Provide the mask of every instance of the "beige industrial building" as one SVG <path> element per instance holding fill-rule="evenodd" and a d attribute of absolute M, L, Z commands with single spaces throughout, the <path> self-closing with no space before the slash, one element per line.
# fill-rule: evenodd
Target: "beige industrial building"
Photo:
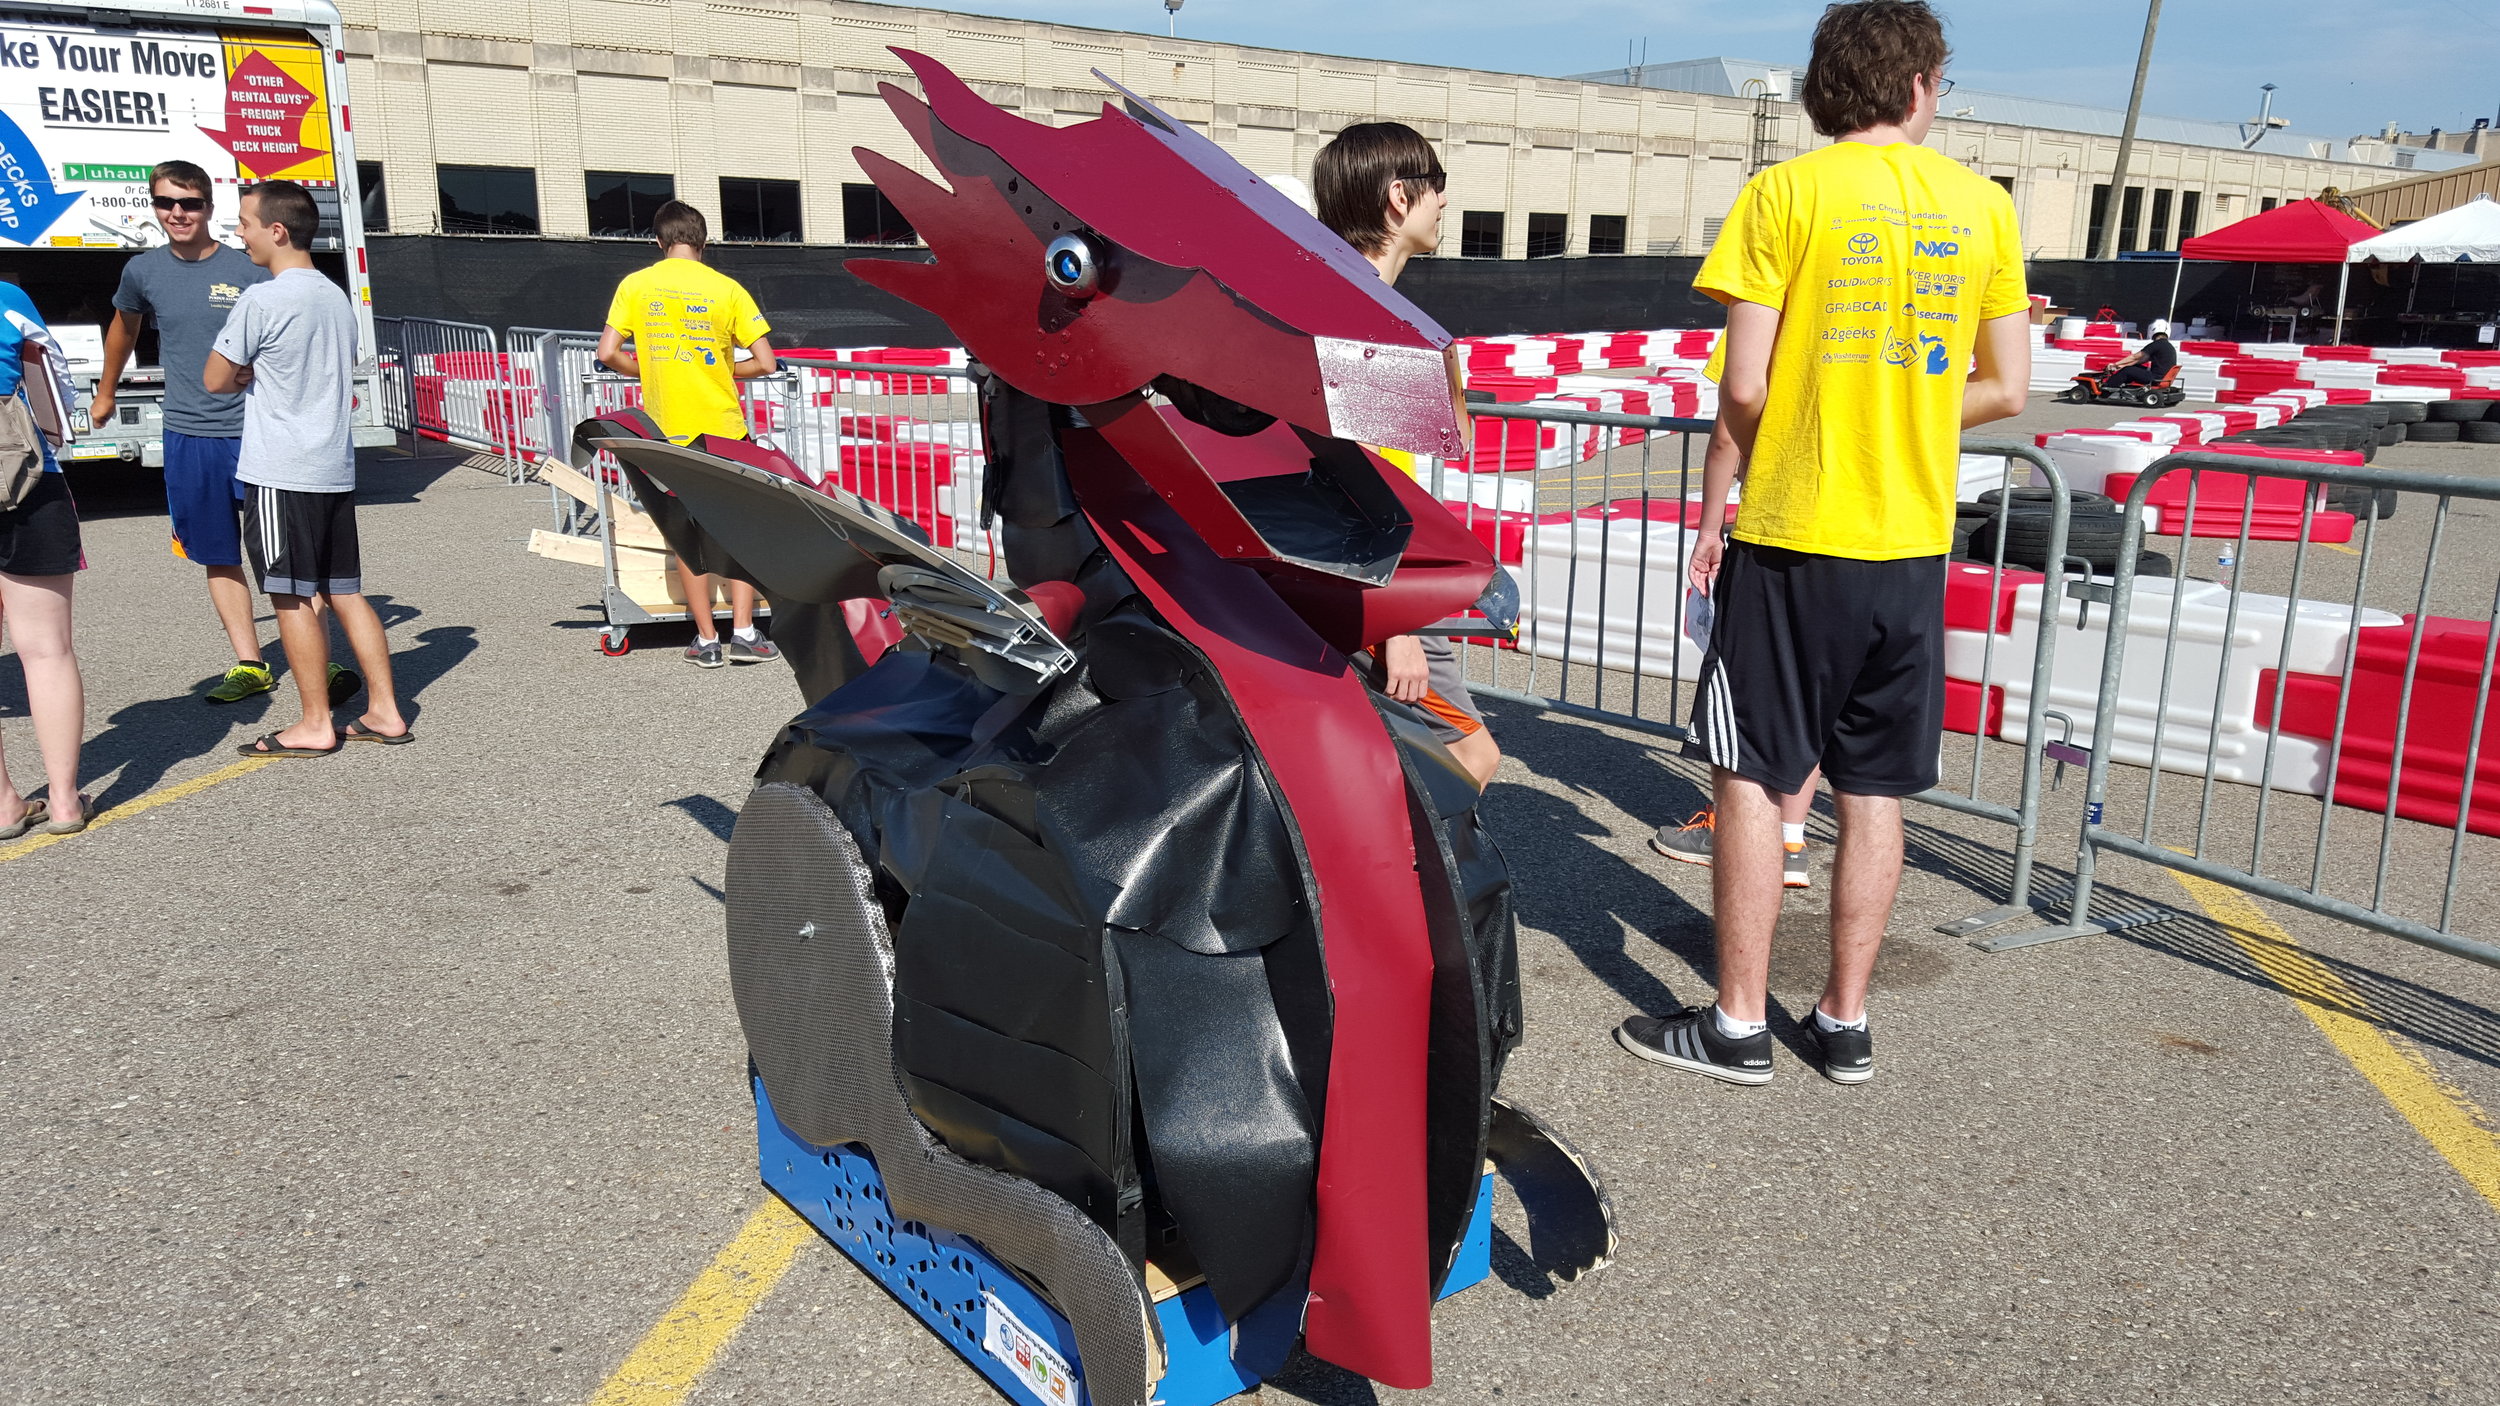
<path fill-rule="evenodd" d="M 628 238 L 670 194 L 705 207 L 722 238 L 832 244 L 907 237 L 858 171 L 853 146 L 904 156 L 911 145 L 875 93 L 881 81 L 910 82 L 888 46 L 921 49 L 947 63 L 989 98 L 1040 122 L 1073 123 L 1098 112 L 1105 92 L 1089 73 L 1098 68 L 1165 105 L 1262 173 L 1307 174 L 1312 154 L 1342 125 L 1378 117 L 1411 122 L 1441 146 L 1451 175 L 1447 255 L 1490 257 L 1701 252 L 1750 172 L 1816 142 L 1797 106 L 1774 93 L 1753 97 L 1343 58 L 837 0 L 344 0 L 358 156 L 389 231 Z M 2314 143 L 2285 152 L 2140 138 L 2121 212 L 2125 247 L 2157 249 L 2324 186 L 2371 186 L 2393 173 L 2385 145 Z M 2011 189 L 2034 257 L 2080 257 L 2105 196 L 2117 140 L 2107 133 L 1949 115 L 1929 143 Z"/>

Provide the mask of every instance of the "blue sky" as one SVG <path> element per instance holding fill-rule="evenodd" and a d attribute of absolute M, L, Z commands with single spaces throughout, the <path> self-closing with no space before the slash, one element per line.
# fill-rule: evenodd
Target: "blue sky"
<path fill-rule="evenodd" d="M 2275 110 L 2301 131 L 2340 137 L 2375 131 L 2393 119 L 2411 130 L 2469 127 L 2474 116 L 2500 116 L 2500 3 L 2474 0 L 2167 0 L 2148 91 L 2147 111 L 2235 122 L 2255 115 L 2260 82 L 2279 84 Z M 1187 0 L 1178 20 L 1184 35 L 1272 47 L 1543 74 L 1591 71 L 1624 63 L 1626 41 L 1647 38 L 1652 61 L 1717 55 L 1802 63 L 1819 4 L 1707 0 Z M 2117 107 L 2125 104 L 2144 12 L 2143 0 L 1945 0 L 1956 80 L 1978 88 Z M 1108 28 L 1163 32 L 1161 0 L 974 0 L 947 8 Z"/>

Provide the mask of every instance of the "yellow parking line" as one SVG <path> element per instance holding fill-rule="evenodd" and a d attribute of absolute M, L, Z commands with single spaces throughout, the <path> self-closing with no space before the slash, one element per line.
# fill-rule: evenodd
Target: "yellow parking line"
<path fill-rule="evenodd" d="M 732 1241 L 716 1256 L 590 1400 L 589 1406 L 663 1406 L 684 1401 L 747 1316 L 777 1285 L 801 1248 L 815 1238 L 815 1230 L 777 1198 L 768 1195 Z"/>
<path fill-rule="evenodd" d="M 2500 1211 L 2500 1137 L 2489 1115 L 2435 1069 L 2416 1046 L 2365 1019 L 2368 1006 L 2340 976 L 2306 952 L 2242 892 L 2198 877 L 2173 873 L 2186 890 L 2343 1054 L 2494 1209 Z"/>
<path fill-rule="evenodd" d="M 90 833 L 269 765 L 278 758 L 247 758 L 190 780 L 143 795 L 133 800 L 99 812 L 82 833 Z M 0 862 L 10 861 L 77 836 L 37 833 L 0 846 Z"/>

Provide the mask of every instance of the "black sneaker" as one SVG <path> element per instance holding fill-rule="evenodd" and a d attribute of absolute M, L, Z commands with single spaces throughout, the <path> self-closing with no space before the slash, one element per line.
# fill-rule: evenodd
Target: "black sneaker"
<path fill-rule="evenodd" d="M 1870 1081 L 1872 1074 L 1872 1047 L 1870 1030 L 1864 1026 L 1855 1029 L 1827 1030 L 1822 1028 L 1816 1015 L 1811 1014 L 1803 1024 L 1822 1055 L 1824 1074 L 1835 1083 L 1855 1084 Z"/>
<path fill-rule="evenodd" d="M 1731 1039 L 1718 1032 L 1714 1006 L 1687 1007 L 1663 1018 L 1638 1016 L 1627 1019 L 1613 1033 L 1617 1043 L 1637 1057 L 1736 1084 L 1755 1086 L 1769 1083 L 1772 1077 L 1772 1040 L 1767 1030 L 1743 1038 Z"/>
<path fill-rule="evenodd" d="M 733 632 L 727 642 L 727 659 L 736 664 L 767 662 L 780 658 L 780 652 L 771 642 L 760 635 L 751 643 Z"/>
<path fill-rule="evenodd" d="M 709 669 L 724 667 L 726 663 L 722 643 L 718 638 L 707 639 L 698 637 L 687 647 L 684 658 L 699 667 Z"/>

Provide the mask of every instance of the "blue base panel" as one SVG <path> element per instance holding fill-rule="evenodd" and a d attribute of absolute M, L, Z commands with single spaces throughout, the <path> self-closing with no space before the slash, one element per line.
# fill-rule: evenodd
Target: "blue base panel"
<path fill-rule="evenodd" d="M 1089 1406 L 1074 1331 L 1064 1318 L 1012 1271 L 967 1237 L 895 1216 L 873 1158 L 858 1144 L 819 1148 L 781 1125 L 759 1080 L 751 1080 L 757 1112 L 761 1180 L 1011 1401 L 1023 1406 Z M 1202 1284 L 1154 1305 L 1168 1354 L 1168 1368 L 1155 1393 L 1156 1406 L 1213 1406 L 1247 1391 L 1283 1365 L 1300 1332 L 1302 1288 L 1281 1293 L 1237 1323 L 1227 1325 L 1211 1291 Z M 1488 1173 L 1441 1297 L 1469 1288 L 1489 1276 L 1492 1180 Z"/>

